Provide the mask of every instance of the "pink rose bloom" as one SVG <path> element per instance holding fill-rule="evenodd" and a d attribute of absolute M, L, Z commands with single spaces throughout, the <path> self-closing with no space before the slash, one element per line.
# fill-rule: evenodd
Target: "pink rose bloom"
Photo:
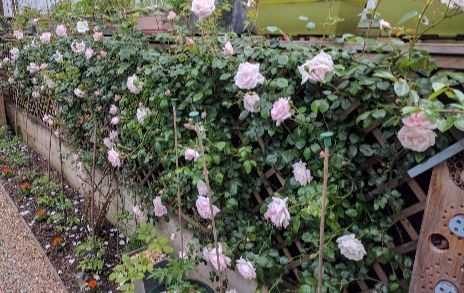
<path fill-rule="evenodd" d="M 306 167 L 307 163 L 303 163 L 301 160 L 298 162 L 293 164 L 293 174 L 296 180 L 301 186 L 305 186 L 311 182 L 312 178 L 310 171 Z"/>
<path fill-rule="evenodd" d="M 137 218 L 143 218 L 144 214 L 143 216 L 143 213 L 137 205 L 133 206 L 132 210 L 134 214 Z"/>
<path fill-rule="evenodd" d="M 192 46 L 194 44 L 194 40 L 191 38 L 187 38 L 186 43 L 188 46 Z"/>
<path fill-rule="evenodd" d="M 87 60 L 91 59 L 94 55 L 94 50 L 90 49 L 92 48 L 87 48 L 85 51 L 85 56 Z"/>
<path fill-rule="evenodd" d="M 206 119 L 207 115 L 207 114 L 205 111 L 201 113 L 201 119 Z"/>
<path fill-rule="evenodd" d="M 246 94 L 245 94 L 243 102 L 244 106 L 245 109 L 250 112 L 253 113 L 259 112 L 259 110 L 257 107 L 255 110 L 255 104 L 259 102 L 260 98 L 256 93 L 248 93 Z"/>
<path fill-rule="evenodd" d="M 50 43 L 51 35 L 51 33 L 49 32 L 45 32 L 40 36 L 40 40 L 43 44 L 47 44 Z"/>
<path fill-rule="evenodd" d="M 290 219 L 290 215 L 288 210 L 287 208 L 287 204 L 288 198 L 280 199 L 282 198 L 272 197 L 272 202 L 268 204 L 267 209 L 267 210 L 264 215 L 265 220 L 271 220 L 275 226 L 279 228 L 282 227 L 286 228 L 289 224 Z"/>
<path fill-rule="evenodd" d="M 405 149 L 409 149 L 418 152 L 423 152 L 435 144 L 436 133 L 432 130 L 427 128 L 417 127 L 412 127 L 405 125 L 400 129 L 397 136 L 401 144 Z"/>
<path fill-rule="evenodd" d="M 114 126 L 118 125 L 119 121 L 119 118 L 117 116 L 112 118 L 110 123 Z"/>
<path fill-rule="evenodd" d="M 170 10 L 167 16 L 167 19 L 170 20 L 174 20 L 176 17 L 177 16 L 175 12 L 171 10 L 171 12 Z"/>
<path fill-rule="evenodd" d="M 163 205 L 161 198 L 161 196 L 157 196 L 153 201 L 154 211 L 155 216 L 160 217 L 165 216 L 163 215 L 167 214 L 167 209 L 165 205 Z"/>
<path fill-rule="evenodd" d="M 137 76 L 135 74 L 132 76 L 128 77 L 127 82 L 127 87 L 131 93 L 137 94 L 140 93 L 143 87 L 144 83 L 138 80 Z"/>
<path fill-rule="evenodd" d="M 201 196 L 205 196 L 209 193 L 208 192 L 207 186 L 205 182 L 201 180 L 200 179 L 197 183 L 196 187 L 197 187 L 198 194 Z"/>
<path fill-rule="evenodd" d="M 32 62 L 33 63 L 31 63 L 27 66 L 27 70 L 32 74 L 40 70 L 40 67 L 36 64 Z"/>
<path fill-rule="evenodd" d="M 84 20 L 85 21 L 78 21 L 76 24 L 76 28 L 78 32 L 82 34 L 86 33 L 89 29 L 89 27 L 88 22 Z"/>
<path fill-rule="evenodd" d="M 196 161 L 197 161 L 198 157 L 199 157 L 199 153 L 195 150 L 191 148 L 187 148 L 185 152 L 185 159 L 189 161 L 193 160 Z"/>
<path fill-rule="evenodd" d="M 109 112 L 110 114 L 115 115 L 117 114 L 118 109 L 116 105 L 112 104 L 110 107 Z"/>
<path fill-rule="evenodd" d="M 108 161 L 110 162 L 113 167 L 119 167 L 121 164 L 119 157 L 119 155 L 112 147 L 108 152 Z"/>
<path fill-rule="evenodd" d="M 298 67 L 299 72 L 302 76 L 302 80 L 301 84 L 305 83 L 309 80 L 323 82 L 327 73 L 334 71 L 334 64 L 331 56 L 325 52 L 321 52 L 312 59 L 308 61 L 304 64 Z"/>
<path fill-rule="evenodd" d="M 417 127 L 434 130 L 437 127 L 431 123 L 423 112 L 418 112 L 420 113 L 414 113 L 403 119 L 402 121 L 405 126 L 412 127 Z"/>
<path fill-rule="evenodd" d="M 222 247 L 221 243 L 218 243 L 218 249 L 210 249 L 204 248 L 203 251 L 203 256 L 204 260 L 212 264 L 213 267 L 217 270 L 221 271 L 225 270 L 229 265 L 230 267 L 231 260 L 230 258 L 222 254 Z M 218 260 L 218 254 L 219 256 L 219 263 Z"/>
<path fill-rule="evenodd" d="M 95 96 L 98 97 L 102 95 L 101 91 L 100 90 L 96 90 L 94 93 Z"/>
<path fill-rule="evenodd" d="M 37 83 L 37 78 L 35 77 L 32 78 L 32 82 L 35 86 Z"/>
<path fill-rule="evenodd" d="M 58 62 L 62 62 L 63 60 L 63 56 L 60 51 L 56 51 L 56 52 L 53 56 L 55 61 Z"/>
<path fill-rule="evenodd" d="M 53 125 L 53 121 L 52 116 L 51 116 L 47 114 L 45 114 L 42 119 L 44 123 L 49 124 L 47 125 L 51 126 Z"/>
<path fill-rule="evenodd" d="M 237 270 L 242 277 L 247 280 L 251 280 L 256 278 L 256 271 L 254 267 L 252 262 L 248 261 L 247 261 L 241 257 L 240 258 L 240 259 L 236 261 Z"/>
<path fill-rule="evenodd" d="M 65 26 L 61 24 L 56 27 L 55 32 L 58 35 L 56 36 L 62 37 L 66 37 L 67 35 L 67 30 Z"/>
<path fill-rule="evenodd" d="M 226 56 L 232 56 L 234 54 L 234 50 L 230 42 L 228 41 L 227 41 L 223 48 L 223 54 Z"/>
<path fill-rule="evenodd" d="M 39 19 L 38 18 L 34 18 L 32 21 L 33 26 L 34 25 L 37 25 L 39 21 Z"/>
<path fill-rule="evenodd" d="M 107 52 L 102 50 L 101 52 L 100 50 L 99 56 L 102 58 L 106 58 L 107 56 Z"/>
<path fill-rule="evenodd" d="M 32 93 L 32 97 L 35 98 L 39 98 L 40 97 L 40 93 L 37 91 L 33 91 Z"/>
<path fill-rule="evenodd" d="M 103 144 L 109 149 L 112 149 L 115 145 L 111 140 L 111 138 L 107 137 L 106 136 L 103 140 Z"/>
<path fill-rule="evenodd" d="M 20 30 L 14 30 L 13 35 L 17 40 L 20 40 L 24 38 L 24 35 L 22 31 Z"/>
<path fill-rule="evenodd" d="M 119 95 L 115 95 L 114 98 L 115 101 L 119 101 L 121 98 L 121 96 Z"/>
<path fill-rule="evenodd" d="M 211 214 L 210 203 L 209 198 L 204 196 L 198 196 L 197 200 L 196 201 L 196 207 L 199 214 L 203 219 L 212 219 L 220 210 L 217 206 L 213 205 L 213 215 Z"/>
<path fill-rule="evenodd" d="M 273 107 L 271 110 L 271 114 L 272 120 L 276 121 L 276 125 L 278 126 L 285 120 L 291 117 L 291 107 L 289 102 L 290 98 L 286 98 L 279 98 L 275 103 L 274 101 Z"/>
<path fill-rule="evenodd" d="M 47 63 L 43 63 L 40 65 L 40 69 L 43 70 L 47 68 L 48 68 L 48 64 Z"/>
<path fill-rule="evenodd" d="M 110 131 L 109 135 L 109 139 L 112 140 L 113 140 L 118 137 L 118 131 L 114 130 L 113 130 L 111 131 Z"/>
<path fill-rule="evenodd" d="M 71 45 L 71 48 L 73 52 L 78 53 L 84 53 L 86 49 L 86 46 L 84 42 L 79 42 L 73 41 Z"/>
<path fill-rule="evenodd" d="M 137 120 L 140 124 L 143 124 L 146 117 L 152 112 L 148 108 L 141 106 L 140 105 L 136 112 L 136 116 Z"/>
<path fill-rule="evenodd" d="M 238 71 L 235 77 L 234 76 L 235 84 L 241 89 L 250 90 L 254 88 L 259 84 L 263 84 L 265 79 L 263 75 L 259 73 L 260 64 L 254 64 L 246 62 L 239 65 Z"/>
<path fill-rule="evenodd" d="M 74 89 L 74 93 L 77 97 L 82 98 L 84 98 L 86 96 L 85 92 L 79 89 L 80 88 L 76 88 Z"/>
<path fill-rule="evenodd" d="M 97 42 L 103 39 L 103 34 L 104 33 L 100 32 L 96 31 L 98 32 L 94 32 L 93 36 L 93 40 L 96 42 Z"/>
<path fill-rule="evenodd" d="M 11 60 L 15 61 L 19 59 L 20 53 L 20 52 L 18 48 L 12 48 L 10 51 L 10 56 Z"/>
<path fill-rule="evenodd" d="M 214 0 L 193 0 L 192 3 L 191 11 L 201 20 L 212 14 L 215 9 L 215 7 Z"/>

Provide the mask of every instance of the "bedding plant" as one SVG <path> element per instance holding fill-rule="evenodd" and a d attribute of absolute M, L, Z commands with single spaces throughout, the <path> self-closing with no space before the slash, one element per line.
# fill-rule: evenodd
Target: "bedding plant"
<path fill-rule="evenodd" d="M 69 11 L 60 6 L 51 11 L 56 20 L 44 25 L 22 17 L 14 23 L 8 57 L 1 63 L 10 73 L 7 87 L 18 87 L 27 99 L 52 104 L 57 113 L 47 113 L 46 123 L 56 126 L 69 143 L 80 150 L 75 159 L 90 165 L 95 140 L 97 164 L 104 168 L 113 168 L 121 187 L 129 188 L 134 194 L 134 214 L 147 216 L 154 221 L 169 221 L 166 206 L 176 207 L 176 174 L 179 174 L 183 210 L 208 230 L 191 227 L 204 247 L 197 257 L 212 265 L 212 279 L 227 268 L 236 270 L 246 279 L 255 279 L 275 291 L 291 273 L 290 266 L 296 261 L 301 261 L 299 291 L 314 292 L 317 284 L 317 258 L 321 207 L 323 143 L 319 134 L 328 130 L 334 132 L 330 161 L 324 256 L 324 291 L 338 292 L 356 280 L 371 280 L 383 293 L 407 290 L 412 266 L 412 259 L 394 253 L 387 245 L 393 238 L 386 232 L 393 224 L 391 216 L 402 209 L 403 200 L 396 189 L 388 189 L 372 198 L 369 192 L 394 180 L 405 180 L 405 170 L 449 145 L 451 140 L 448 130 L 453 127 L 464 131 L 463 72 L 437 71 L 437 65 L 427 52 L 416 49 L 414 43 L 395 36 L 396 29 L 382 19 L 382 28 L 391 41 L 380 43 L 344 35 L 339 42 L 358 42 L 365 47 L 361 53 L 348 48 L 290 42 L 281 42 L 279 38 L 264 39 L 254 36 L 219 33 L 216 24 L 229 5 L 215 6 L 213 1 L 195 1 L 175 4 L 162 11 L 174 25 L 173 31 L 147 37 L 136 31 L 134 19 L 142 10 L 123 14 L 101 8 L 96 9 L 109 15 L 103 19 L 86 17 L 78 2 Z M 269 186 L 277 193 L 259 203 L 253 192 L 265 195 L 264 171 L 274 168 L 285 178 L 284 186 L 271 181 Z M 390 284 L 384 284 L 368 275 L 370 266 L 379 262 L 391 267 Z M 303 245 L 302 253 L 289 258 L 277 247 L 279 234 L 288 247 L 298 239 Z M 172 107 L 175 98 L 181 166 L 176 171 Z M 195 122 L 201 127 L 204 156 L 200 150 L 195 132 L 190 129 Z M 183 24 L 192 14 L 196 21 L 197 38 Z M 143 185 L 135 179 L 144 173 L 151 170 L 155 179 Z M 379 127 L 384 144 L 380 144 L 368 130 Z M 373 172 L 366 172 L 366 163 L 374 159 L 381 163 Z M 211 236 L 211 221 L 214 217 L 218 236 L 217 247 Z M 208 171 L 209 187 L 205 184 L 202 162 L 204 157 Z M 449 4 L 458 12 L 463 3 L 452 0 Z M 29 34 L 25 29 L 33 25 L 37 33 Z M 404 268 L 402 277 L 394 273 L 400 266 Z M 107 30 L 118 31 L 110 36 L 103 36 Z M 386 53 L 383 46 L 390 46 L 394 49 Z M 362 53 L 375 53 L 370 59 Z M 418 27 L 426 25 L 418 19 Z"/>

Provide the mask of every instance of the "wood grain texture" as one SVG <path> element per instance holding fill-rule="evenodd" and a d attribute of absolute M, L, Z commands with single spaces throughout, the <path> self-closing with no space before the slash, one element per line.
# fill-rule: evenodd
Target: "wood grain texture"
<path fill-rule="evenodd" d="M 464 275 L 462 271 L 464 263 L 463 252 L 464 254 L 464 240 L 451 233 L 448 226 L 450 219 L 454 216 L 460 214 L 464 214 L 464 191 L 460 188 L 452 181 L 446 161 L 434 168 L 432 175 L 426 206 L 419 239 L 409 292 L 411 293 L 422 292 L 433 292 L 438 282 L 442 280 L 447 280 L 455 284 L 457 288 L 464 289 Z M 436 246 L 431 242 L 432 234 L 439 234 L 446 238 L 449 244 L 449 249 L 439 249 L 447 246 L 445 245 L 440 245 L 435 241 Z"/>

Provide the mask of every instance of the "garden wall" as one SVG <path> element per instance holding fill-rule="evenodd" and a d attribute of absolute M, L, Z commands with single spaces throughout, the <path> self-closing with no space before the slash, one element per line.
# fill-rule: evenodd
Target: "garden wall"
<path fill-rule="evenodd" d="M 27 117 L 22 111 L 16 111 L 15 105 L 6 104 L 7 118 L 11 126 L 16 132 L 20 132 L 27 144 L 43 157 L 48 158 L 49 154 L 50 130 L 42 125 L 38 119 L 32 116 Z M 83 185 L 79 177 L 84 177 L 84 174 L 77 169 L 71 161 L 70 156 L 74 151 L 71 147 L 64 142 L 62 142 L 61 148 L 63 156 L 63 175 L 65 179 L 70 185 L 81 193 L 86 193 L 90 185 Z M 131 192 L 128 190 L 120 189 L 122 197 L 116 197 L 111 203 L 106 218 L 113 224 L 122 230 L 129 234 L 133 224 L 126 225 L 119 223 L 116 217 L 117 212 L 123 209 L 132 212 L 132 206 Z M 227 270 L 228 287 L 244 293 L 255 292 L 258 284 L 254 281 L 245 280 L 236 272 L 231 270 Z M 156 223 L 156 227 L 160 233 L 168 236 L 172 234 L 179 235 L 178 230 L 179 225 L 176 215 L 169 213 L 170 222 L 166 222 L 162 220 Z M 60 170 L 60 159 L 59 142 L 57 137 L 53 135 L 51 141 L 50 160 L 51 164 L 56 170 Z M 214 287 L 209 278 L 210 267 L 200 263 L 196 271 L 190 273 L 189 277 L 198 279 Z M 200 246 L 198 240 L 194 238 L 192 233 L 184 229 L 184 242 L 187 244 L 192 244 L 199 248 Z M 181 237 L 177 237 L 169 243 L 174 247 L 177 255 L 181 247 Z M 106 192 L 111 183 L 106 180 L 101 185 L 102 192 Z M 96 180 L 99 181 L 102 175 L 102 171 L 96 170 Z"/>

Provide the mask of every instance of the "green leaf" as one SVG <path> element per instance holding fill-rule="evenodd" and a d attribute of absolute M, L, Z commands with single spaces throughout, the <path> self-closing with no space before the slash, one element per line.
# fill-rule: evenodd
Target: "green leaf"
<path fill-rule="evenodd" d="M 370 145 L 364 144 L 360 146 L 359 150 L 364 156 L 369 157 L 373 155 L 374 154 L 374 150 L 372 149 Z"/>
<path fill-rule="evenodd" d="M 407 83 L 405 82 L 395 82 L 394 85 L 394 90 L 398 97 L 402 97 L 407 95 L 409 92 L 409 87 Z"/>
<path fill-rule="evenodd" d="M 386 113 L 386 111 L 382 109 L 377 109 L 372 112 L 372 117 L 374 117 L 376 119 L 380 119 L 385 117 Z"/>
<path fill-rule="evenodd" d="M 225 147 L 226 145 L 226 143 L 224 142 L 217 142 L 216 145 L 217 148 L 222 151 Z"/>
<path fill-rule="evenodd" d="M 464 117 L 460 117 L 455 121 L 454 122 L 454 126 L 458 129 L 462 131 L 464 131 Z"/>
<path fill-rule="evenodd" d="M 286 65 L 288 63 L 289 59 L 290 58 L 286 55 L 280 55 L 278 58 L 278 63 L 281 65 Z"/>
<path fill-rule="evenodd" d="M 435 92 L 440 90 L 446 86 L 444 83 L 438 82 L 433 82 L 432 85 L 432 87 Z"/>
<path fill-rule="evenodd" d="M 394 75 L 387 71 L 382 71 L 380 72 L 376 72 L 374 75 L 374 76 L 382 78 L 388 79 L 392 81 L 397 81 L 396 77 Z"/>
<path fill-rule="evenodd" d="M 276 81 L 278 87 L 284 89 L 282 88 L 286 88 L 288 86 L 288 82 L 287 79 L 283 78 L 278 78 Z"/>
<path fill-rule="evenodd" d="M 418 20 L 419 14 L 419 12 L 417 11 L 409 11 L 406 13 L 399 19 L 398 24 L 399 25 L 403 23 L 416 17 Z"/>
<path fill-rule="evenodd" d="M 245 47 L 243 51 L 245 56 L 248 57 L 250 57 L 253 53 L 253 48 L 252 48 L 248 46 L 246 47 Z"/>

